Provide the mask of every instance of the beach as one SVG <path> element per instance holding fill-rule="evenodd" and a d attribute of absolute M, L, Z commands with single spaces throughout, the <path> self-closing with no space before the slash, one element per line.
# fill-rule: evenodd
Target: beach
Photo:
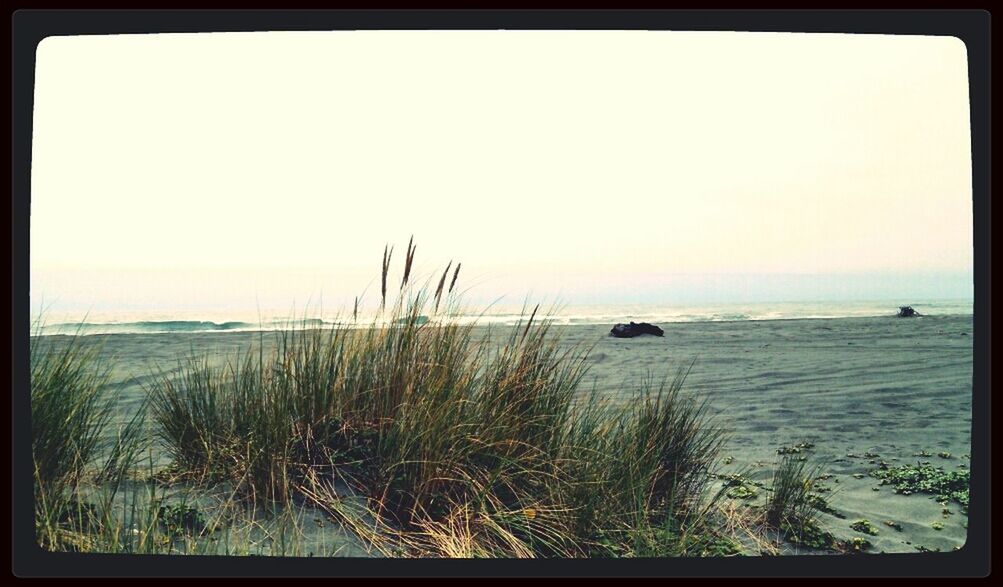
<path fill-rule="evenodd" d="M 826 494 L 835 513 L 821 514 L 822 525 L 840 539 L 863 537 L 873 544 L 872 552 L 914 552 L 921 548 L 946 551 L 965 544 L 967 519 L 956 502 L 943 506 L 927 494 L 900 495 L 869 474 L 883 463 L 894 466 L 925 461 L 950 471 L 968 466 L 971 437 L 973 321 L 970 316 L 891 317 L 676 323 L 661 324 L 665 336 L 619 339 L 608 336 L 610 324 L 554 326 L 563 347 L 589 348 L 588 370 L 580 388 L 581 401 L 627 402 L 645 385 L 689 368 L 683 389 L 686 395 L 703 401 L 727 439 L 719 463 L 719 474 L 740 472 L 751 481 L 769 486 L 780 448 L 802 445 L 797 451 L 824 466 Z M 209 332 L 99 335 L 86 337 L 102 344 L 102 352 L 114 365 L 110 383 L 118 397 L 118 421 L 125 421 L 142 402 L 144 385 L 158 368 L 168 372 L 177 367 L 179 356 L 208 354 L 218 361 L 261 340 L 266 348 L 274 344 L 274 333 Z M 475 336 L 487 335 L 490 344 L 500 343 L 511 327 L 480 327 Z M 866 518 L 877 530 L 877 535 L 865 535 L 850 528 L 850 524 Z"/>

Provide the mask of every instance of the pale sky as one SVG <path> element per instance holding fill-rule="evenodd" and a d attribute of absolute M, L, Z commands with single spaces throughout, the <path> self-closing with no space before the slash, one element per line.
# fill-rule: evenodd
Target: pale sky
<path fill-rule="evenodd" d="M 483 296 L 559 295 L 573 303 L 626 281 L 653 295 L 695 280 L 718 298 L 740 299 L 754 289 L 785 300 L 777 285 L 790 282 L 798 297 L 909 295 L 971 296 L 972 193 L 966 48 L 955 38 L 829 34 L 533 31 L 170 34 L 48 38 L 38 47 L 32 157 L 31 273 L 33 306 L 43 299 L 68 306 L 185 307 L 304 300 L 349 298 L 377 278 L 384 242 L 396 243 L 398 262 L 410 234 L 416 236 L 418 272 L 428 275 L 451 259 L 462 261 L 467 285 Z M 840 282 L 842 276 L 860 286 L 848 294 L 819 284 Z"/>

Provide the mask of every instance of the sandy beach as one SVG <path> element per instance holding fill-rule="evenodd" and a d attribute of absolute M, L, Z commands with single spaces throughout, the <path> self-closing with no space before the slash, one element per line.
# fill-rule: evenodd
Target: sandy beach
<path fill-rule="evenodd" d="M 969 465 L 972 382 L 972 316 L 934 316 L 915 319 L 863 318 L 686 323 L 662 324 L 666 336 L 618 339 L 608 336 L 610 325 L 558 326 L 563 345 L 592 347 L 583 390 L 596 389 L 598 396 L 612 402 L 628 400 L 650 376 L 659 379 L 693 363 L 684 387 L 685 393 L 704 400 L 728 439 L 721 456 L 721 473 L 742 472 L 751 480 L 769 484 L 779 448 L 807 442 L 815 445 L 803 454 L 824 463 L 830 502 L 840 517 L 823 513 L 821 522 L 838 538 L 865 537 L 875 545 L 871 552 L 914 552 L 920 548 L 947 551 L 965 543 L 967 519 L 954 502 L 945 508 L 927 494 L 900 495 L 867 474 L 883 461 L 892 466 L 923 461 L 951 470 Z M 126 419 L 143 399 L 143 385 L 154 368 L 173 369 L 179 357 L 192 352 L 221 358 L 262 339 L 259 333 L 122 334 L 87 337 L 103 343 L 103 352 L 115 365 L 111 382 L 119 396 L 119 418 Z M 878 530 L 870 537 L 850 529 L 851 522 L 867 518 Z M 507 327 L 492 327 L 490 340 L 499 342 Z M 265 332 L 262 340 L 269 346 L 274 336 Z M 901 529 L 884 524 L 894 521 Z"/>

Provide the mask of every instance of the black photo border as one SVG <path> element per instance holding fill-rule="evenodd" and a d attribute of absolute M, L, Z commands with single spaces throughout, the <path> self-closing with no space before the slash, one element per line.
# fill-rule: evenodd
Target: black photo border
<path fill-rule="evenodd" d="M 11 226 L 12 236 L 11 541 L 12 573 L 17 576 L 434 576 L 803 576 L 987 576 L 990 571 L 990 396 L 991 385 L 990 250 L 990 13 L 985 10 L 326 10 L 21 10 L 12 14 L 12 173 Z M 539 560 L 357 559 L 80 554 L 46 552 L 34 539 L 30 448 L 29 363 L 29 235 L 32 114 L 36 46 L 48 36 L 180 32 L 355 30 L 359 29 L 663 30 L 703 30 L 848 33 L 954 36 L 967 45 L 972 144 L 975 314 L 969 538 L 964 547 L 954 552 L 863 555 L 706 558 Z"/>

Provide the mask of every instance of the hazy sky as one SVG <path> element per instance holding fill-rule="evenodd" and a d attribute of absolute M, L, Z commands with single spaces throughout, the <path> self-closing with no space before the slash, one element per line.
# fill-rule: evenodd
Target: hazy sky
<path fill-rule="evenodd" d="M 356 293 L 377 277 L 384 243 L 404 244 L 415 234 L 418 271 L 428 275 L 451 258 L 463 261 L 465 283 L 482 296 L 562 295 L 567 301 L 633 298 L 809 299 L 971 295 L 972 249 L 971 171 L 966 49 L 957 38 L 822 34 L 489 31 L 175 34 L 48 38 L 38 47 L 32 163 L 31 298 L 74 307 L 183 307 L 286 303 L 320 294 L 337 301 Z"/>

